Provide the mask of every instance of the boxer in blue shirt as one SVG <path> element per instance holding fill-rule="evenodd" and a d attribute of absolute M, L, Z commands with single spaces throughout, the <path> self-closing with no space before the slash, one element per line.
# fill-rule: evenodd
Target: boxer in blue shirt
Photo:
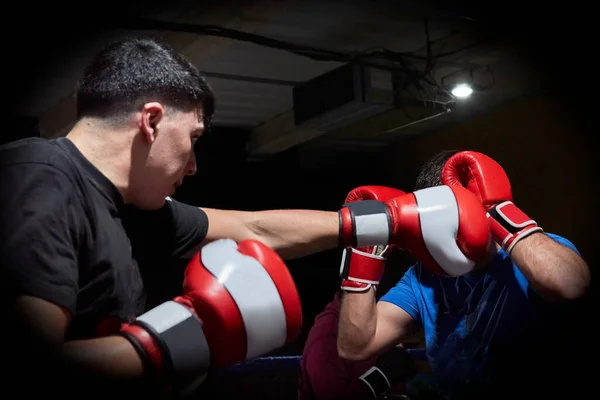
<path fill-rule="evenodd" d="M 478 264 L 466 272 L 449 273 L 431 268 L 417 256 L 417 263 L 410 267 L 398 284 L 376 302 L 374 291 L 345 291 L 342 301 L 338 337 L 338 350 L 341 357 L 354 360 L 365 359 L 381 353 L 402 340 L 416 328 L 423 327 L 426 339 L 427 354 L 440 394 L 447 399 L 496 398 L 519 395 L 531 392 L 555 394 L 561 370 L 573 367 L 559 364 L 559 347 L 551 334 L 567 331 L 564 327 L 570 314 L 563 310 L 587 293 L 590 282 L 590 271 L 574 244 L 559 235 L 545 232 L 513 203 L 509 182 L 503 169 L 492 159 L 480 153 L 470 152 L 444 151 L 431 159 L 421 170 L 415 190 L 441 185 L 466 187 L 480 199 L 486 210 L 495 248 L 489 262 Z M 425 244 L 437 239 L 422 237 Z"/>

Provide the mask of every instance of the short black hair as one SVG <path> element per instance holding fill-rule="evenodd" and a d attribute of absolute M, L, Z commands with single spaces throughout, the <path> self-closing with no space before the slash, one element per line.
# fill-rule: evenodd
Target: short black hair
<path fill-rule="evenodd" d="M 417 177 L 414 190 L 416 191 L 430 187 L 439 186 L 443 184 L 442 179 L 442 170 L 447 160 L 455 154 L 459 152 L 459 150 L 442 150 L 427 160 L 422 166 Z"/>
<path fill-rule="evenodd" d="M 152 38 L 133 37 L 111 43 L 96 54 L 86 68 L 77 86 L 76 97 L 77 101 L 76 110 L 78 119 L 85 117 L 118 118 L 136 111 L 147 101 L 158 101 L 179 111 L 202 110 L 205 126 L 208 130 L 215 108 L 215 98 L 211 88 L 195 66 L 171 47 Z"/>

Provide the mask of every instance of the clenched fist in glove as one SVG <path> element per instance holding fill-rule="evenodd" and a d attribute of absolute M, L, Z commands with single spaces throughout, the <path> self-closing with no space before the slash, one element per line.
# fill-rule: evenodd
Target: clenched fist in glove
<path fill-rule="evenodd" d="M 283 346 L 298 336 L 302 323 L 302 313 L 300 300 L 293 280 L 284 263 L 274 251 L 258 241 L 246 240 L 237 244 L 228 238 L 207 244 L 195 255 L 186 268 L 182 296 L 166 302 L 145 313 L 121 329 L 121 334 L 130 340 L 154 376 L 169 383 L 179 392 L 185 394 L 198 387 L 210 368 L 231 365 L 244 360 L 265 354 Z"/>
<path fill-rule="evenodd" d="M 373 366 L 360 376 L 359 379 L 374 399 L 382 399 L 396 387 L 400 384 L 404 383 L 416 375 L 417 371 L 415 362 L 405 348 L 395 346 L 378 357 L 374 366 Z"/>
<path fill-rule="evenodd" d="M 443 170 L 443 183 L 447 185 L 465 187 L 477 196 L 487 210 L 492 234 L 497 243 L 509 254 L 518 241 L 535 232 L 541 232 L 542 228 L 514 204 L 509 180 L 503 168 L 494 160 L 488 156 L 478 152 L 470 151 L 463 151 L 452 156 L 446 163 Z"/>
<path fill-rule="evenodd" d="M 378 285 L 382 277 L 389 247 L 390 246 L 373 246 L 356 248 L 352 247 L 346 247 L 343 251 L 340 273 L 342 280 L 341 289 L 348 291 L 363 291 L 367 290 L 372 286 Z M 367 200 L 376 200 L 385 202 L 395 197 L 406 194 L 404 192 L 396 189 L 382 186 L 362 186 L 354 189 L 346 196 L 346 203 L 350 203 Z"/>
<path fill-rule="evenodd" d="M 427 268 L 436 273 L 451 276 L 458 276 L 471 271 L 477 266 L 489 261 L 492 241 L 489 227 L 486 220 L 486 212 L 479 200 L 470 192 L 463 187 L 442 185 L 395 197 L 386 202 L 378 200 L 368 200 L 346 204 L 339 212 L 341 242 L 343 246 L 364 247 L 378 245 L 395 245 L 410 252 Z"/>

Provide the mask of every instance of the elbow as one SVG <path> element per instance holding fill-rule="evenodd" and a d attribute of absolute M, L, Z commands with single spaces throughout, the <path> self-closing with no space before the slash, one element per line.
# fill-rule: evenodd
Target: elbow
<path fill-rule="evenodd" d="M 563 301 L 574 301 L 583 298 L 588 295 L 590 284 L 590 279 L 580 279 L 562 287 L 559 293 L 560 296 Z"/>
<path fill-rule="evenodd" d="M 370 358 L 363 353 L 357 351 L 340 348 L 338 346 L 338 354 L 341 359 L 348 361 L 362 361 L 367 359 Z"/>
<path fill-rule="evenodd" d="M 590 289 L 591 281 L 589 273 L 586 270 L 586 273 L 572 274 L 569 279 L 565 279 L 560 282 L 555 284 L 553 290 L 551 290 L 548 297 L 555 302 L 570 302 L 579 300 L 587 296 Z"/>
<path fill-rule="evenodd" d="M 351 361 L 363 361 L 369 359 L 370 355 L 366 351 L 362 350 L 356 346 L 345 346 L 344 343 L 338 341 L 337 349 L 339 357 L 344 360 Z"/>
<path fill-rule="evenodd" d="M 588 295 L 591 284 L 591 276 L 590 271 L 586 263 L 582 263 L 578 272 L 574 272 L 570 274 L 570 279 L 566 280 L 561 292 L 563 298 L 568 301 L 578 300 Z"/>

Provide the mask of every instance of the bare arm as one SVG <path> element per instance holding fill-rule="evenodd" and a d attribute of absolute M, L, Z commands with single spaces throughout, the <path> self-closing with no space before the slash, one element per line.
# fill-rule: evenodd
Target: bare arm
<path fill-rule="evenodd" d="M 340 357 L 351 360 L 362 360 L 378 356 L 390 348 L 407 339 L 416 327 L 415 321 L 407 312 L 393 304 L 386 302 L 376 302 L 374 289 L 372 287 L 368 292 L 347 292 L 343 294 L 340 312 L 338 331 L 338 352 Z"/>
<path fill-rule="evenodd" d="M 585 261 L 573 250 L 555 241 L 546 235 L 540 232 L 531 235 L 519 241 L 514 247 L 511 254 L 511 258 L 530 283 L 533 289 L 547 301 L 573 300 L 582 297 L 586 292 L 590 284 L 590 271 Z"/>
<path fill-rule="evenodd" d="M 64 342 L 65 333 L 70 322 L 70 316 L 69 312 L 54 304 L 39 298 L 28 296 L 22 296 L 17 299 L 15 306 L 15 315 L 19 316 L 19 327 L 30 333 L 28 337 L 33 337 L 38 347 L 57 360 L 68 371 L 73 371 L 82 376 L 103 381 L 110 381 L 135 382 L 142 379 L 143 373 L 143 366 L 140 357 L 128 340 L 120 336 L 112 336 L 87 340 L 81 340 Z"/>
<path fill-rule="evenodd" d="M 143 373 L 143 369 L 142 362 L 138 354 L 129 341 L 123 337 L 119 336 L 110 336 L 102 338 L 66 342 L 63 346 L 63 356 L 68 365 L 93 376 L 114 380 L 119 380 L 132 381 L 141 380 Z"/>
<path fill-rule="evenodd" d="M 297 258 L 338 247 L 339 241 L 339 218 L 337 212 L 305 210 L 273 210 L 250 212 L 223 210 L 203 208 L 204 212 L 208 215 L 209 225 L 207 236 L 202 245 L 221 238 L 230 238 L 236 241 L 247 239 L 257 239 L 276 251 L 282 258 L 287 259 Z"/>

